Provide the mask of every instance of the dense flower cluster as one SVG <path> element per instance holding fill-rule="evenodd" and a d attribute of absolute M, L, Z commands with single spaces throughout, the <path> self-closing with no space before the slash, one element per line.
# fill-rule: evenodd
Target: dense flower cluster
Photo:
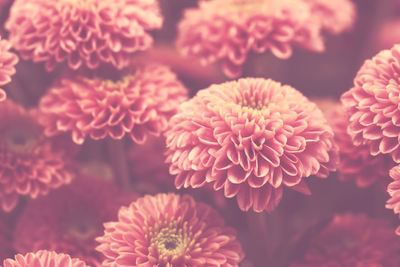
<path fill-rule="evenodd" d="M 209 64 L 217 61 L 221 63 L 224 73 L 230 77 L 238 77 L 242 71 L 242 66 L 250 52 L 262 53 L 268 50 L 280 59 L 288 59 L 292 54 L 293 47 L 298 47 L 315 52 L 321 52 L 325 49 L 321 29 L 326 28 L 336 34 L 351 26 L 354 21 L 354 8 L 348 0 L 342 0 L 339 5 L 334 1 L 330 1 L 300 0 L 281 0 L 277 1 L 267 0 L 228 0 L 224 1 L 216 0 L 207 1 L 201 0 L 198 8 L 191 8 L 185 11 L 183 20 L 179 24 L 179 33 L 177 43 L 179 49 L 186 55 L 200 57 L 204 64 Z"/>
<path fill-rule="evenodd" d="M 162 28 L 162 19 L 157 0 L 85 0 L 79 1 L 57 0 L 15 0 L 11 9 L 6 28 L 10 33 L 10 40 L 23 59 L 31 59 L 35 62 L 45 62 L 47 71 L 53 70 L 59 63 L 67 61 L 70 68 L 75 69 L 85 66 L 91 69 L 95 69 L 102 63 L 112 64 L 116 68 L 121 69 L 129 64 L 131 53 L 148 49 L 152 44 L 152 37 L 145 31 Z"/>
<path fill-rule="evenodd" d="M 176 75 L 170 71 L 168 67 L 153 63 L 155 64 L 140 65 L 130 68 L 122 78 L 116 81 L 96 77 L 92 78 L 81 76 L 66 75 L 58 79 L 50 89 L 42 98 L 39 105 L 40 115 L 39 121 L 45 128 L 45 134 L 49 136 L 57 135 L 63 132 L 71 132 L 73 141 L 78 144 L 82 144 L 87 135 L 96 140 L 103 139 L 108 136 L 114 139 L 121 139 L 127 134 L 137 143 L 143 143 L 149 134 L 158 135 L 166 129 L 169 118 L 176 113 L 177 106 L 187 98 L 187 89 L 177 79 Z"/>
<path fill-rule="evenodd" d="M 368 145 L 370 150 L 371 155 L 375 156 L 381 154 L 390 154 L 395 162 L 400 163 L 400 144 L 399 140 L 400 132 L 400 111 L 398 107 L 400 103 L 400 45 L 395 45 L 391 50 L 383 50 L 370 60 L 365 61 L 354 80 L 354 87 L 342 95 L 342 102 L 349 116 L 349 120 L 348 133 L 350 134 L 355 145 Z"/>
<path fill-rule="evenodd" d="M 339 149 L 339 153 L 338 178 L 343 181 L 353 181 L 360 187 L 366 187 L 378 181 L 382 182 L 384 185 L 387 181 L 387 175 L 389 171 L 395 164 L 388 155 L 382 155 L 372 156 L 369 152 L 369 147 L 365 145 L 354 146 L 350 136 L 347 132 L 347 127 L 349 123 L 348 117 L 340 103 L 336 103 L 326 111 L 323 109 L 328 121 L 332 127 L 334 134 L 334 139 Z"/>
<path fill-rule="evenodd" d="M 395 181 L 392 181 L 389 185 L 387 189 L 388 192 L 391 197 L 387 202 L 386 208 L 393 209 L 393 210 L 395 214 L 400 214 L 400 165 L 398 165 L 390 170 L 389 175 L 390 173 L 390 177 Z M 396 234 L 400 236 L 400 225 L 396 230 Z"/>
<path fill-rule="evenodd" d="M 41 128 L 36 119 L 36 111 L 29 112 L 25 110 L 20 106 L 10 101 L 0 102 L 0 203 L 3 210 L 8 211 L 12 210 L 16 205 L 20 195 L 28 195 L 34 199 L 39 195 L 48 193 L 50 189 L 59 187 L 61 185 L 70 183 L 74 176 L 71 166 L 71 160 L 67 154 L 64 147 L 60 148 L 53 140 L 46 139 Z"/>
<path fill-rule="evenodd" d="M 57 253 L 53 251 L 41 250 L 34 253 L 28 253 L 24 255 L 20 254 L 16 254 L 15 259 L 5 259 L 3 265 L 5 267 L 90 267 L 86 263 L 81 260 L 77 258 L 71 258 L 69 255 L 61 253 Z"/>
<path fill-rule="evenodd" d="M 400 239 L 393 234 L 393 230 L 386 221 L 379 219 L 373 219 L 361 214 L 346 214 L 334 216 L 333 220 L 321 232 L 316 234 L 311 240 L 304 258 L 291 265 L 291 267 L 297 267 L 344 266 L 348 267 L 353 266 L 375 266 L 396 267 L 400 261 Z"/>
<path fill-rule="evenodd" d="M 119 212 L 119 221 L 105 223 L 105 235 L 96 239 L 101 244 L 96 248 L 106 256 L 103 266 L 195 266 L 237 266 L 244 256 L 242 249 L 236 238 L 236 233 L 232 228 L 225 226 L 224 221 L 217 212 L 206 204 L 198 203 L 189 195 L 180 196 L 173 194 L 159 194 L 155 196 L 146 196 L 132 203 L 127 207 L 122 207 Z"/>
<path fill-rule="evenodd" d="M 14 66 L 18 63 L 18 58 L 14 53 L 10 52 L 11 44 L 8 40 L 2 39 L 0 39 L 0 56 L 1 54 L 0 61 L 0 86 L 2 86 L 10 82 L 11 81 L 11 77 L 16 71 Z M 6 94 L 3 89 L 0 88 L 0 102 L 5 100 L 6 98 Z"/>
<path fill-rule="evenodd" d="M 42 249 L 46 249 L 54 251 L 67 253 L 72 256 L 85 260 L 91 266 L 101 266 L 102 257 L 95 249 L 96 245 L 95 238 L 103 232 L 102 224 L 107 221 L 116 219 L 118 211 L 121 205 L 126 205 L 137 198 L 137 194 L 124 194 L 113 183 L 98 179 L 85 177 L 78 177 L 70 186 L 66 186 L 52 192 L 48 196 L 37 199 L 28 203 L 18 221 L 14 233 L 14 248 L 20 253 L 25 253 Z"/>
<path fill-rule="evenodd" d="M 199 188 L 211 182 L 215 190 L 223 189 L 226 197 L 230 198 L 236 196 L 239 207 L 243 210 L 249 210 L 252 206 L 254 211 L 260 212 L 265 210 L 270 211 L 276 207 L 280 200 L 284 186 L 308 193 L 308 189 L 303 179 L 312 175 L 326 177 L 330 171 L 335 170 L 337 162 L 337 149 L 333 142 L 333 132 L 317 106 L 292 87 L 260 78 L 248 78 L 212 86 L 199 92 L 195 97 L 181 105 L 179 111 L 170 121 L 170 127 L 165 134 L 167 145 L 167 162 L 171 164 L 170 173 L 176 175 L 175 184 L 177 188 L 186 187 Z"/>

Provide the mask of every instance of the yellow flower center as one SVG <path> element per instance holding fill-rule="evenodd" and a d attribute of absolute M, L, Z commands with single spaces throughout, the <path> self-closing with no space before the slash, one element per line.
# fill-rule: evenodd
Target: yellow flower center
<path fill-rule="evenodd" d="M 149 235 L 150 247 L 152 247 L 157 251 L 158 255 L 158 262 L 172 262 L 179 259 L 187 254 L 190 250 L 199 246 L 199 244 L 196 244 L 197 237 L 200 235 L 200 231 L 194 234 L 193 234 L 192 230 L 192 226 L 189 227 L 187 222 L 181 223 L 176 220 L 174 220 L 169 222 L 167 221 L 157 223 L 154 227 L 149 227 Z"/>

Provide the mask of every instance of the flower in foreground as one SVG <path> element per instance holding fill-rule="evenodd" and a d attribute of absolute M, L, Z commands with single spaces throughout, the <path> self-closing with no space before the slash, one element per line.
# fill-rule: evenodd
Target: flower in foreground
<path fill-rule="evenodd" d="M 57 0 L 15 0 L 11 8 L 10 14 L 5 27 L 10 33 L 10 40 L 14 47 L 24 59 L 31 59 L 35 62 L 45 62 L 47 71 L 52 71 L 60 62 L 68 62 L 68 66 L 72 69 L 79 69 L 82 65 L 94 70 L 102 63 L 110 64 L 117 68 L 121 69 L 129 64 L 130 54 L 148 49 L 152 45 L 153 39 L 146 31 L 161 28 L 162 24 L 162 18 L 157 0 L 85 0 L 81 1 Z"/>
<path fill-rule="evenodd" d="M 400 45 L 395 45 L 392 49 L 379 52 L 375 57 L 365 62 L 358 72 L 354 80 L 354 86 L 342 95 L 341 99 L 346 111 L 349 115 L 349 121 L 348 132 L 351 136 L 352 140 L 355 145 L 368 145 L 371 155 L 375 156 L 381 154 L 390 154 L 393 159 L 396 163 L 400 163 L 400 112 L 399 108 L 400 100 Z"/>
<path fill-rule="evenodd" d="M 386 208 L 391 209 L 393 210 L 395 214 L 399 214 L 400 217 L 400 165 L 397 166 L 392 168 L 389 173 L 390 177 L 394 180 L 388 186 L 387 190 L 391 198 L 387 201 Z M 400 225 L 396 230 L 396 234 L 400 236 Z"/>
<path fill-rule="evenodd" d="M 2 39 L 0 37 L 0 55 L 1 53 L 0 62 L 0 86 L 2 86 L 10 82 L 11 80 L 11 76 L 15 74 L 16 71 L 14 66 L 18 63 L 18 58 L 14 53 L 10 52 L 11 44 L 8 40 Z M 0 102 L 5 100 L 6 98 L 6 94 L 4 90 L 0 88 Z"/>
<path fill-rule="evenodd" d="M 28 253 L 24 255 L 20 254 L 16 254 L 15 259 L 5 259 L 3 263 L 3 267 L 90 267 L 86 263 L 81 260 L 77 258 L 71 258 L 69 255 L 61 253 L 57 253 L 53 251 L 41 250 L 40 251 Z"/>
<path fill-rule="evenodd" d="M 95 237 L 99 236 L 103 230 L 102 224 L 107 221 L 116 219 L 119 207 L 128 204 L 137 198 L 137 194 L 126 194 L 122 192 L 111 182 L 105 181 L 100 178 L 79 177 L 71 185 L 63 187 L 52 192 L 47 196 L 28 202 L 24 210 L 18 220 L 14 232 L 13 239 L 14 248 L 20 253 L 25 253 L 42 249 L 53 250 L 59 252 L 67 253 L 72 256 L 85 260 L 91 266 L 101 266 L 102 259 L 101 254 L 95 251 L 96 246 Z"/>
<path fill-rule="evenodd" d="M 389 171 L 395 164 L 389 155 L 380 155 L 374 156 L 370 155 L 368 146 L 364 145 L 355 146 L 352 141 L 350 136 L 347 132 L 348 121 L 348 117 L 340 103 L 334 102 L 330 111 L 325 111 L 321 105 L 321 107 L 334 132 L 334 139 L 339 149 L 339 153 L 338 178 L 343 181 L 353 181 L 360 187 L 367 187 L 376 182 L 380 182 L 386 186 L 388 181 L 387 178 L 387 174 Z"/>
<path fill-rule="evenodd" d="M 20 106 L 8 100 L 0 104 L 0 204 L 3 210 L 8 212 L 16 206 L 20 195 L 27 195 L 33 198 L 48 193 L 50 189 L 57 188 L 64 184 L 70 183 L 74 176 L 71 163 L 71 159 L 55 141 L 47 138 L 43 135 L 43 130 L 37 122 L 35 111 L 26 111 Z"/>
<path fill-rule="evenodd" d="M 199 188 L 211 182 L 215 191 L 223 189 L 226 197 L 230 198 L 236 196 L 240 209 L 247 211 L 252 207 L 255 212 L 272 211 L 280 201 L 284 186 L 306 193 L 310 193 L 304 179 L 312 175 L 325 177 L 337 167 L 337 148 L 333 140 L 333 132 L 320 110 L 297 90 L 287 85 L 282 85 L 276 81 L 259 78 L 247 78 L 212 86 L 199 92 L 196 96 L 181 105 L 177 114 L 171 118 L 169 129 L 165 132 L 167 147 L 167 161 L 170 165 L 170 173 L 176 175 L 175 184 L 177 188 L 186 187 Z"/>
<path fill-rule="evenodd" d="M 334 216 L 333 220 L 320 232 L 311 239 L 304 257 L 291 265 L 291 267 L 311 267 L 330 266 L 335 267 L 344 266 L 349 267 L 360 266 L 375 266 L 396 267 L 400 261 L 400 240 L 397 236 L 393 234 L 393 229 L 387 222 L 381 219 L 377 219 L 369 218 L 362 214 L 344 214 Z"/>
<path fill-rule="evenodd" d="M 96 239 L 100 244 L 97 248 L 106 258 L 102 266 L 219 266 L 223 267 L 232 266 L 237 266 L 244 256 L 242 249 L 236 238 L 236 233 L 232 228 L 225 226 L 224 221 L 216 211 L 206 204 L 198 203 L 189 195 L 181 195 L 171 194 L 160 194 L 153 196 L 148 195 L 132 203 L 127 207 L 122 207 L 119 212 L 119 221 L 105 223 L 105 235 Z"/>
<path fill-rule="evenodd" d="M 219 61 L 225 74 L 230 77 L 237 77 L 241 74 L 242 66 L 250 52 L 261 53 L 269 51 L 277 57 L 283 59 L 287 59 L 292 55 L 293 47 L 298 47 L 315 52 L 324 52 L 324 42 L 321 31 L 325 22 L 321 18 L 321 6 L 311 5 L 309 1 L 299 0 L 227 0 L 223 1 L 219 0 L 203 1 L 199 1 L 199 7 L 187 9 L 182 20 L 178 26 L 178 34 L 177 45 L 184 55 L 199 57 L 205 65 Z"/>
<path fill-rule="evenodd" d="M 45 128 L 45 134 L 49 136 L 57 135 L 63 132 L 71 132 L 73 141 L 78 144 L 82 144 L 88 135 L 95 140 L 103 139 L 108 136 L 114 139 L 121 139 L 127 134 L 137 143 L 144 143 L 149 134 L 157 136 L 166 129 L 170 117 L 176 113 L 177 106 L 187 98 L 187 90 L 168 67 L 158 64 L 148 64 L 130 68 L 119 80 L 115 81 L 98 77 L 72 76 L 65 75 L 58 79 L 48 92 L 42 98 L 39 104 L 40 115 L 39 120 Z"/>

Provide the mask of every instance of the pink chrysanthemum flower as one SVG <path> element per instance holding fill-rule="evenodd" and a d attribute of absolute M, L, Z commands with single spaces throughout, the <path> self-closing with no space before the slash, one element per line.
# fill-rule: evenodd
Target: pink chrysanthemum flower
<path fill-rule="evenodd" d="M 67 253 L 74 257 L 77 257 L 84 260 L 91 266 L 101 266 L 102 259 L 101 254 L 95 251 L 96 244 L 95 237 L 99 236 L 103 231 L 102 224 L 107 221 L 116 219 L 118 210 L 122 205 L 126 205 L 137 198 L 137 194 L 124 194 L 112 183 L 99 179 L 85 177 L 81 177 L 69 186 L 63 187 L 50 193 L 48 196 L 29 202 L 18 220 L 14 233 L 14 247 L 18 252 L 23 253 L 44 249 Z"/>
<path fill-rule="evenodd" d="M 186 55 L 200 57 L 204 65 L 219 61 L 225 74 L 230 77 L 236 77 L 241 74 L 242 66 L 250 52 L 262 53 L 268 50 L 280 59 L 288 59 L 292 54 L 293 47 L 300 47 L 315 52 L 322 52 L 324 48 L 324 42 L 321 33 L 322 25 L 319 17 L 313 16 L 311 6 L 302 0 L 215 0 L 208 1 L 201 0 L 198 8 L 191 8 L 185 11 L 183 20 L 178 24 L 179 32 L 176 46 Z"/>
<path fill-rule="evenodd" d="M 19 51 L 23 59 L 31 59 L 35 62 L 45 62 L 47 71 L 53 70 L 58 63 L 67 61 L 70 68 L 75 70 L 82 66 L 94 69 L 102 63 L 112 64 L 116 68 L 121 69 L 129 64 L 131 53 L 148 49 L 153 43 L 152 37 L 145 31 L 162 28 L 162 18 L 157 0 L 84 0 L 80 1 L 56 0 L 16 0 L 11 9 L 9 18 L 6 24 L 6 28 L 10 33 L 10 39 L 15 49 Z"/>
<path fill-rule="evenodd" d="M 90 267 L 86 263 L 81 260 L 77 258 L 71 258 L 69 255 L 61 253 L 57 253 L 53 251 L 42 250 L 34 253 L 27 253 L 26 255 L 18 254 L 15 256 L 15 260 L 11 259 L 5 259 L 3 263 L 3 267 Z"/>
<path fill-rule="evenodd" d="M 329 0 L 302 0 L 308 3 L 311 7 L 311 11 L 314 16 L 318 17 L 324 29 L 333 34 L 339 34 L 352 28 L 356 17 L 356 7 L 354 3 L 350 0 L 337 0 L 333 1 Z"/>
<path fill-rule="evenodd" d="M 367 187 L 378 181 L 382 182 L 386 186 L 388 172 L 395 164 L 388 155 L 382 155 L 372 156 L 369 152 L 369 147 L 365 145 L 355 146 L 352 141 L 350 136 L 347 132 L 347 127 L 349 123 L 348 117 L 340 103 L 335 103 L 335 110 L 324 112 L 334 132 L 334 139 L 339 148 L 339 155 L 340 161 L 338 167 L 338 178 L 343 181 L 353 181 L 360 187 Z M 321 107 L 323 111 L 325 109 Z"/>
<path fill-rule="evenodd" d="M 292 264 L 291 267 L 319 267 L 324 266 L 335 267 L 374 266 L 397 267 L 400 261 L 400 239 L 393 234 L 393 230 L 386 221 L 379 219 L 373 219 L 361 214 L 345 214 L 335 216 L 330 224 L 325 227 L 322 231 L 314 236 L 308 245 L 308 249 L 303 258 Z"/>
<path fill-rule="evenodd" d="M 70 157 L 55 144 L 54 140 L 46 139 L 41 128 L 36 119 L 36 112 L 27 112 L 22 107 L 17 105 L 10 101 L 6 101 L 0 104 L 0 205 L 4 211 L 11 211 L 16 205 L 20 195 L 28 195 L 34 199 L 39 195 L 48 193 L 50 189 L 59 187 L 59 186 L 70 183 L 74 176 L 72 169 Z"/>
<path fill-rule="evenodd" d="M 87 135 L 96 140 L 102 139 L 108 136 L 114 139 L 121 139 L 127 134 L 137 143 L 143 143 L 149 134 L 157 136 L 166 129 L 170 117 L 176 113 L 177 107 L 180 103 L 187 99 L 187 90 L 171 71 L 166 67 L 156 63 L 132 68 L 130 72 L 117 81 L 107 80 L 98 77 L 90 78 L 81 76 L 63 77 L 57 80 L 47 94 L 43 96 L 39 104 L 40 116 L 39 120 L 45 128 L 45 135 L 53 136 L 63 132 L 72 132 L 72 138 L 75 143 L 82 144 Z"/>
<path fill-rule="evenodd" d="M 396 45 L 390 50 L 383 50 L 370 60 L 366 60 L 354 79 L 354 87 L 343 94 L 341 100 L 349 116 L 349 120 L 348 133 L 350 134 L 355 145 L 368 145 L 370 150 L 371 155 L 375 156 L 381 154 L 390 154 L 395 162 L 400 163 L 400 112 L 399 108 L 400 100 L 400 45 Z"/>
<path fill-rule="evenodd" d="M 400 165 L 397 166 L 392 168 L 389 173 L 390 176 L 394 181 L 391 182 L 388 187 L 387 190 L 391 198 L 387 201 L 386 208 L 390 209 L 394 209 L 393 210 L 395 214 L 400 214 Z M 396 234 L 400 236 L 400 225 L 396 230 Z"/>
<path fill-rule="evenodd" d="M 0 61 L 0 86 L 2 86 L 10 82 L 11 80 L 11 76 L 15 74 L 16 71 L 14 66 L 18 63 L 18 58 L 14 53 L 10 52 L 11 44 L 8 40 L 2 39 L 0 37 L 0 56 L 1 54 Z M 4 90 L 0 88 L 0 102 L 5 100 L 6 98 L 6 94 Z"/>
<path fill-rule="evenodd" d="M 242 249 L 236 238 L 235 230 L 225 225 L 224 221 L 216 211 L 206 204 L 198 203 L 189 195 L 180 196 L 171 193 L 152 196 L 148 195 L 132 203 L 127 207 L 122 207 L 119 212 L 119 221 L 105 223 L 105 235 L 96 239 L 100 244 L 96 249 L 105 255 L 106 259 L 103 263 L 103 266 L 199 266 L 237 266 L 244 256 Z"/>
<path fill-rule="evenodd" d="M 281 199 L 283 185 L 306 193 L 310 193 L 303 179 L 312 175 L 326 177 L 330 171 L 335 170 L 337 162 L 337 149 L 333 142 L 333 132 L 318 107 L 292 87 L 260 78 L 248 78 L 212 86 L 199 92 L 195 97 L 181 105 L 179 111 L 170 121 L 170 127 L 165 134 L 167 146 L 167 162 L 171 164 L 169 173 L 176 175 L 175 184 L 177 188 L 186 187 L 199 188 L 211 182 L 215 190 L 224 189 L 225 196 L 229 198 L 236 196 L 240 209 L 247 211 L 252 207 L 255 212 L 270 211 L 276 207 Z"/>

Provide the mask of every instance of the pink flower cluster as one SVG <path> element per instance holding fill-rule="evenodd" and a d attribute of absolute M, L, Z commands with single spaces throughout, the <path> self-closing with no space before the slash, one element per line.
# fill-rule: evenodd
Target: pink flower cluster
<path fill-rule="evenodd" d="M 59 78 L 42 98 L 39 104 L 39 120 L 44 127 L 46 136 L 53 136 L 65 132 L 70 132 L 75 143 L 82 144 L 88 135 L 95 140 L 103 139 L 108 136 L 114 139 L 121 139 L 127 134 L 137 143 L 143 143 L 149 134 L 158 135 L 166 129 L 170 117 L 176 113 L 177 106 L 187 98 L 187 89 L 177 79 L 175 74 L 170 71 L 168 67 L 158 64 L 132 66 L 123 77 L 116 81 L 95 77 L 67 75 Z"/>
<path fill-rule="evenodd" d="M 14 47 L 20 54 L 23 59 L 31 59 L 35 62 L 45 62 L 47 71 L 53 70 L 59 63 L 67 62 L 69 67 L 75 70 L 81 67 L 95 69 L 102 63 L 109 64 L 119 69 L 126 67 L 130 61 L 130 54 L 148 49 L 152 45 L 153 39 L 146 31 L 161 28 L 163 20 L 159 10 L 158 1 L 154 0 L 143 1 L 139 0 L 85 0 L 81 1 L 55 0 L 15 0 L 11 9 L 6 28 L 10 33 L 10 40 Z"/>
<path fill-rule="evenodd" d="M 181 105 L 179 111 L 170 121 L 170 127 L 165 134 L 167 142 L 167 162 L 171 164 L 169 173 L 176 175 L 175 184 L 177 188 L 186 187 L 198 188 L 210 183 L 215 190 L 224 190 L 225 197 L 231 198 L 236 196 L 240 209 L 247 211 L 252 207 L 255 212 L 272 211 L 278 204 L 282 196 L 282 190 L 284 186 L 306 193 L 310 193 L 303 179 L 312 175 L 325 177 L 337 167 L 337 149 L 334 143 L 332 130 L 318 108 L 299 92 L 290 86 L 259 78 L 248 78 L 212 86 L 199 92 L 195 97 Z"/>
<path fill-rule="evenodd" d="M 348 0 L 335 1 L 295 0 L 281 0 L 277 1 L 267 0 L 228 0 L 224 1 L 216 0 L 207 1 L 203 0 L 199 2 L 199 7 L 187 9 L 182 20 L 178 25 L 179 31 L 177 46 L 185 55 L 199 57 L 204 64 L 209 64 L 217 61 L 221 63 L 222 69 L 227 76 L 232 78 L 240 76 L 242 67 L 250 52 L 262 53 L 268 50 L 280 59 L 287 59 L 292 55 L 293 47 L 298 47 L 315 52 L 324 52 L 324 43 L 321 30 L 325 28 L 331 32 L 337 34 L 351 27 L 355 18 L 355 6 Z"/>

